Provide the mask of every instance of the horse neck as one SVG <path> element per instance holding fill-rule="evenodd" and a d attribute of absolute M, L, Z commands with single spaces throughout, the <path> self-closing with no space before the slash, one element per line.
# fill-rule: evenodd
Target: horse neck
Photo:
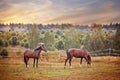
<path fill-rule="evenodd" d="M 39 55 L 41 52 L 41 48 L 38 53 Z"/>
<path fill-rule="evenodd" d="M 35 54 L 40 55 L 41 51 L 41 49 L 36 51 L 39 51 Z"/>

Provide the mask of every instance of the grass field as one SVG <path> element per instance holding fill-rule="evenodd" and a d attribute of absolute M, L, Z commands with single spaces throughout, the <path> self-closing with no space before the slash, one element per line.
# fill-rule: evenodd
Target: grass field
<path fill-rule="evenodd" d="M 120 80 L 120 57 L 92 57 L 93 62 L 92 63 L 92 67 L 88 69 L 85 61 L 83 61 L 83 65 L 81 69 L 79 66 L 79 62 L 77 60 L 79 59 L 73 59 L 72 64 L 72 68 L 69 68 L 68 63 L 66 69 L 64 69 L 64 62 L 59 63 L 56 61 L 57 62 L 53 62 L 39 61 L 39 67 L 37 68 L 33 68 L 32 65 L 32 58 L 29 62 L 29 68 L 25 68 L 24 61 L 23 63 L 23 58 L 14 59 L 6 58 L 0 58 L 0 80 Z"/>

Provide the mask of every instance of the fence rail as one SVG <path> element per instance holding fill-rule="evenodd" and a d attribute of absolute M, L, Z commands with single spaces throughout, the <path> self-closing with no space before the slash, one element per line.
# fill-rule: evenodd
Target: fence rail
<path fill-rule="evenodd" d="M 120 50 L 117 50 L 109 48 L 109 49 L 100 50 L 94 51 L 90 51 L 92 57 L 93 56 L 120 56 Z"/>
<path fill-rule="evenodd" d="M 120 50 L 117 50 L 109 48 L 110 49 L 98 50 L 94 51 L 90 51 L 91 56 L 120 56 Z M 0 58 L 23 58 L 23 56 L 0 56 Z M 43 55 L 43 57 L 47 57 L 45 56 Z M 15 52 L 15 51 L 14 50 L 14 52 Z M 49 56 L 48 55 L 48 57 L 49 57 Z"/>

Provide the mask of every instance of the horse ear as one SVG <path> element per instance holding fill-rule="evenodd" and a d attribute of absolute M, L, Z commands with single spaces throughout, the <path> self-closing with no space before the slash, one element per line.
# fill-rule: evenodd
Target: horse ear
<path fill-rule="evenodd" d="M 82 45 L 81 48 L 84 48 L 84 45 Z"/>
<path fill-rule="evenodd" d="M 44 43 L 38 43 L 39 47 L 40 46 L 44 45 Z"/>

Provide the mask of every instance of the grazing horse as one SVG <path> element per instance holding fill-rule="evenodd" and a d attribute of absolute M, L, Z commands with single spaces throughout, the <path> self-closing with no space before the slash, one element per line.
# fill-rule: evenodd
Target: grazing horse
<path fill-rule="evenodd" d="M 72 57 L 81 58 L 80 62 L 80 66 L 81 68 L 82 60 L 84 57 L 87 62 L 89 68 L 91 64 L 91 58 L 89 53 L 85 48 L 75 49 L 77 48 L 72 48 L 67 50 L 66 49 L 67 58 L 65 60 L 64 69 L 66 66 L 66 64 L 69 59 L 69 64 L 71 68 L 71 63 Z"/>
<path fill-rule="evenodd" d="M 33 58 L 34 60 L 33 67 L 35 67 L 35 61 L 36 63 L 36 67 L 38 67 L 38 60 L 40 56 L 40 53 L 43 49 L 43 51 L 47 52 L 47 51 L 44 45 L 43 44 L 39 44 L 41 45 L 33 51 L 34 50 L 26 50 L 24 53 L 24 61 L 27 69 L 28 66 L 27 66 L 29 58 Z"/>

